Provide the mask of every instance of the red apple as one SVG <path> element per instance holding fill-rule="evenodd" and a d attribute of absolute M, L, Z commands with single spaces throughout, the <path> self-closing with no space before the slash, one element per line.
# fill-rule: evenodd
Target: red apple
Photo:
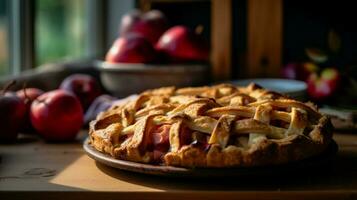
<path fill-rule="evenodd" d="M 157 50 L 166 54 L 174 61 L 207 61 L 209 54 L 209 50 L 203 39 L 200 35 L 193 32 L 184 26 L 174 26 L 165 32 L 160 38 L 156 46 Z"/>
<path fill-rule="evenodd" d="M 81 105 L 79 101 L 75 95 L 67 91 L 59 89 L 45 93 L 40 96 L 32 103 L 30 115 L 32 124 L 38 133 L 44 138 L 49 141 L 64 141 L 73 140 L 81 128 L 83 121 L 83 113 Z"/>
<path fill-rule="evenodd" d="M 154 61 L 156 54 L 155 50 L 151 43 L 144 37 L 137 34 L 132 34 L 121 37 L 116 40 L 106 56 L 106 61 L 112 63 L 148 63 Z"/>
<path fill-rule="evenodd" d="M 24 103 L 29 103 L 31 104 L 36 98 L 44 93 L 44 91 L 37 88 L 25 88 L 27 89 L 22 89 L 17 91 L 16 94 L 18 97 L 24 101 Z"/>
<path fill-rule="evenodd" d="M 10 93 L 5 93 L 7 94 L 2 93 L 0 97 L 0 130 L 1 128 L 0 135 L 0 142 L 12 142 L 16 140 L 20 127 L 23 123 L 24 119 L 25 119 L 26 107 L 23 101 L 18 97 L 14 94 Z"/>
<path fill-rule="evenodd" d="M 119 31 L 121 36 L 124 36 L 128 34 L 134 33 L 139 34 L 148 39 L 153 45 L 157 42 L 159 38 L 168 27 L 168 23 L 166 18 L 162 12 L 157 10 L 152 10 L 148 12 L 144 13 L 140 12 L 136 10 L 132 12 L 123 16 L 121 23 L 120 29 Z"/>
<path fill-rule="evenodd" d="M 91 104 L 94 100 L 94 99 L 100 95 L 101 95 L 101 91 L 100 87 L 95 78 L 89 75 L 83 74 L 74 74 L 69 76 L 63 80 L 60 86 L 60 90 L 61 89 L 71 92 L 76 95 L 79 100 L 80 100 L 83 110 L 87 110 L 87 109 Z"/>
<path fill-rule="evenodd" d="M 340 74 L 337 69 L 333 68 L 325 68 L 321 73 L 321 75 L 314 73 L 310 75 L 307 81 L 308 89 L 308 93 L 311 98 L 316 101 L 322 101 L 327 99 L 333 95 L 337 90 L 339 85 L 340 79 Z"/>
<path fill-rule="evenodd" d="M 285 66 L 282 70 L 282 76 L 285 78 L 291 79 L 295 79 L 305 81 L 310 75 L 311 74 L 317 71 L 318 71 L 318 67 L 313 63 L 307 62 L 305 63 L 299 64 L 301 63 L 290 63 Z"/>
<path fill-rule="evenodd" d="M 27 89 L 23 89 L 16 92 L 16 95 L 25 103 L 26 107 L 26 112 L 24 121 L 20 129 L 21 132 L 26 133 L 30 133 L 34 131 L 34 129 L 31 123 L 30 116 L 30 110 L 32 102 L 39 96 L 43 94 L 45 92 L 41 90 L 36 88 L 25 88 Z"/>

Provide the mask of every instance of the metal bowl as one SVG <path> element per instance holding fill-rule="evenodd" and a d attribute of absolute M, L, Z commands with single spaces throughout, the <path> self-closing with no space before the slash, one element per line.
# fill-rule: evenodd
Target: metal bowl
<path fill-rule="evenodd" d="M 104 88 L 117 97 L 124 97 L 132 94 L 139 93 L 145 90 L 155 88 L 167 86 L 172 86 L 183 87 L 207 84 L 209 81 L 209 66 L 201 64 L 177 65 L 165 65 L 145 64 L 137 63 L 139 64 L 119 63 L 109 63 L 101 61 L 97 61 L 95 65 L 100 73 L 100 78 Z"/>

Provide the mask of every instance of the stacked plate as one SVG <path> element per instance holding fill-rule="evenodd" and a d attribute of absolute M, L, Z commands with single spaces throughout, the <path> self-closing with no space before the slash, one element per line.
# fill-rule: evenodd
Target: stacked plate
<path fill-rule="evenodd" d="M 269 90 L 274 91 L 285 94 L 291 97 L 301 101 L 305 101 L 306 99 L 306 94 L 307 86 L 305 82 L 301 81 L 285 79 L 277 79 L 264 78 L 260 79 L 251 79 L 235 80 L 228 82 L 230 83 L 239 86 L 246 86 L 250 83 L 253 82 Z"/>

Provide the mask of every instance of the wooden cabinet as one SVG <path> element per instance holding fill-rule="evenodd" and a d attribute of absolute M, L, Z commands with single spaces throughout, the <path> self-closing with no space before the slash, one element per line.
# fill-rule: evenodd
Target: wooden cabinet
<path fill-rule="evenodd" d="M 233 15 L 233 4 L 232 0 L 188 0 L 182 1 L 176 0 L 172 1 L 162 0 L 140 0 L 139 7 L 143 10 L 148 10 L 156 7 L 151 5 L 164 4 L 180 4 L 190 2 L 193 4 L 199 2 L 207 2 L 211 4 L 210 15 L 210 30 L 211 54 L 211 70 L 213 79 L 217 81 L 230 79 L 233 77 L 278 77 L 282 63 L 282 44 L 283 38 L 282 33 L 283 19 L 283 0 L 267 0 L 263 1 L 257 0 L 247 0 L 246 7 L 246 27 L 242 30 L 237 31 L 246 31 L 246 52 L 242 55 L 238 55 L 238 53 L 233 51 L 233 27 L 240 24 L 234 24 Z M 233 66 L 233 60 L 237 60 L 239 57 L 238 66 Z M 233 68 L 241 68 L 238 70 L 233 70 Z M 239 74 L 231 74 L 234 72 Z M 199 16 L 201 13 L 197 13 Z"/>

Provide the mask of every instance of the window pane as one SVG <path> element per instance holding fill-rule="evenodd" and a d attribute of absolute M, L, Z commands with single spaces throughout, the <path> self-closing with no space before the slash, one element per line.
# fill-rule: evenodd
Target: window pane
<path fill-rule="evenodd" d="M 83 57 L 85 54 L 85 27 L 85 0 L 62 0 L 58 1 L 50 0 L 36 0 L 35 25 L 35 38 L 36 60 L 36 65 L 62 60 L 74 59 Z"/>
<path fill-rule="evenodd" d="M 7 5 L 7 0 L 0 0 L 0 76 L 8 73 L 9 69 L 8 66 L 8 45 L 7 40 L 8 42 L 7 21 L 7 15 L 8 17 L 7 10 L 8 6 Z"/>

